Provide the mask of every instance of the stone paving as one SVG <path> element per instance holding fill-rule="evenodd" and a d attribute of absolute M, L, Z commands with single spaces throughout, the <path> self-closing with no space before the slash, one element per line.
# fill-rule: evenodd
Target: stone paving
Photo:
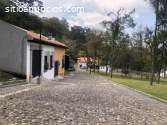
<path fill-rule="evenodd" d="M 151 101 L 147 102 L 148 97 L 144 97 L 146 101 L 139 98 L 130 94 L 111 82 L 106 80 L 98 75 L 90 74 L 85 71 L 76 71 L 72 77 L 68 77 L 59 81 L 52 81 L 51 83 L 33 87 L 27 91 L 23 91 L 19 93 L 13 94 L 8 94 L 8 96 L 0 97 L 0 125 L 167 125 L 167 107 L 165 111 L 166 104 L 158 103 L 164 106 L 164 108 L 158 108 L 158 106 L 150 104 Z M 6 93 L 1 92 L 4 96 Z"/>

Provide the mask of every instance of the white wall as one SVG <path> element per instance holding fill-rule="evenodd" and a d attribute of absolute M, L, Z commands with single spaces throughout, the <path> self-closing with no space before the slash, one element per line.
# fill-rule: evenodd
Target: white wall
<path fill-rule="evenodd" d="M 105 67 L 107 66 L 100 66 L 99 71 L 106 72 L 106 68 L 108 67 L 108 72 L 110 72 L 110 66 Z"/>
<path fill-rule="evenodd" d="M 26 75 L 26 49 L 27 33 L 24 31 L 16 27 L 1 20 L 0 21 L 0 69 L 24 75 Z"/>
<path fill-rule="evenodd" d="M 48 70 L 45 72 L 44 69 L 44 60 L 45 52 L 48 51 L 50 52 L 54 52 L 54 46 L 43 45 L 42 43 L 41 47 L 43 51 L 42 50 L 42 55 L 41 62 L 42 60 L 41 67 L 41 76 L 46 78 L 49 79 L 53 79 L 54 77 L 54 62 L 53 64 L 53 68 Z M 31 61 L 32 55 L 29 53 L 33 53 L 30 51 L 30 46 L 32 45 L 37 47 L 38 49 L 39 45 L 40 44 L 29 42 L 27 44 L 27 76 L 31 76 L 32 74 L 32 70 Z M 54 58 L 54 55 L 53 56 Z"/>
<path fill-rule="evenodd" d="M 48 79 L 53 79 L 54 77 L 54 64 L 53 62 L 53 67 L 50 71 L 50 69 L 46 71 L 48 72 L 44 72 L 44 55 L 45 57 L 44 53 L 45 51 L 54 52 L 54 47 L 52 46 L 42 45 L 43 49 L 42 54 L 42 69 L 41 67 L 42 71 L 42 76 Z M 54 58 L 54 55 L 53 56 Z"/>
<path fill-rule="evenodd" d="M 83 62 L 79 62 L 78 64 L 79 68 L 81 64 L 83 66 L 80 68 L 87 67 L 87 63 Z"/>
<path fill-rule="evenodd" d="M 164 77 L 164 72 L 161 72 L 160 75 L 162 77 Z M 165 71 L 165 78 L 167 74 L 167 71 Z"/>

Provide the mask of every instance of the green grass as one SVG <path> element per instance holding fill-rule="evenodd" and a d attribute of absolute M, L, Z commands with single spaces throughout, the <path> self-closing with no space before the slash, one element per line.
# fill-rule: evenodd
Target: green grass
<path fill-rule="evenodd" d="M 5 76 L 0 76 L 0 82 L 4 82 L 9 80 L 9 77 Z"/>
<path fill-rule="evenodd" d="M 65 75 L 68 75 L 70 72 L 67 70 L 65 70 Z"/>
<path fill-rule="evenodd" d="M 110 80 L 115 82 L 129 87 L 152 95 L 158 97 L 162 99 L 167 100 L 167 79 L 165 79 L 161 78 L 161 82 L 158 84 L 154 82 L 152 87 L 150 84 L 150 83 L 149 79 L 146 79 L 143 75 L 143 79 L 141 82 L 140 77 L 140 75 L 132 76 L 132 77 L 130 80 L 128 76 L 129 75 L 121 77 L 121 74 L 113 74 L 113 78 L 111 79 L 109 75 L 107 76 L 106 77 L 104 72 L 100 72 L 100 76 L 101 75 Z"/>

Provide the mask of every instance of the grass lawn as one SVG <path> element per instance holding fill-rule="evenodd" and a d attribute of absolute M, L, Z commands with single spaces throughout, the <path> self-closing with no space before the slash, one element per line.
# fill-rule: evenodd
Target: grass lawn
<path fill-rule="evenodd" d="M 128 76 L 121 77 L 120 73 L 119 75 L 117 74 L 113 74 L 113 78 L 111 80 L 110 76 L 105 76 L 105 73 L 100 72 L 100 76 L 101 75 L 110 80 L 123 85 L 128 86 L 128 87 L 133 88 L 140 91 L 147 93 L 165 100 L 167 100 L 167 79 L 165 79 L 161 78 L 161 80 L 160 84 L 158 84 L 154 82 L 152 87 L 151 85 L 150 87 L 150 83 L 149 79 L 146 79 L 143 75 L 143 79 L 141 82 L 140 77 L 135 76 L 130 79 L 129 78 Z"/>
<path fill-rule="evenodd" d="M 10 81 L 11 78 L 16 78 L 16 80 L 17 80 L 21 78 L 18 78 L 8 73 L 0 71 L 0 82 L 3 82 Z"/>
<path fill-rule="evenodd" d="M 4 82 L 9 80 L 9 77 L 5 76 L 0 76 L 0 82 Z"/>

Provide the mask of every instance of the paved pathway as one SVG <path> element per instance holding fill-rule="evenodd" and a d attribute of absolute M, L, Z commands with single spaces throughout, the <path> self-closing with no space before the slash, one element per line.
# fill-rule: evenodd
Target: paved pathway
<path fill-rule="evenodd" d="M 0 102 L 0 125 L 52 125 L 167 125 L 167 105 L 157 101 L 148 97 L 132 91 L 106 80 L 98 75 L 90 74 L 84 71 L 76 71 L 72 77 L 68 77 L 62 80 L 58 81 L 53 81 L 52 83 L 40 85 L 41 86 L 33 85 L 29 85 L 23 86 L 19 89 L 6 88 L 6 91 L 1 91 Z M 12 93 L 15 92 L 15 94 Z"/>

